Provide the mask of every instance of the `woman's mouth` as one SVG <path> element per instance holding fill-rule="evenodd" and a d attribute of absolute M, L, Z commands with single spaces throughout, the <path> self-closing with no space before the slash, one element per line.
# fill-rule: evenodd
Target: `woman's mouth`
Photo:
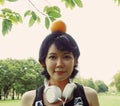
<path fill-rule="evenodd" d="M 60 75 L 65 73 L 65 71 L 56 71 L 57 74 L 61 74 Z"/>

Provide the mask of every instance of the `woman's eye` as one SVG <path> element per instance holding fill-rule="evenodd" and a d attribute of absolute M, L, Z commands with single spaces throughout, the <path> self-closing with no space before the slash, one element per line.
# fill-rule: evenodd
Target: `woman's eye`
<path fill-rule="evenodd" d="M 66 55 L 65 57 L 64 55 L 64 59 L 71 59 L 71 56 Z"/>
<path fill-rule="evenodd" d="M 57 58 L 54 56 L 49 56 L 49 59 L 55 60 Z"/>

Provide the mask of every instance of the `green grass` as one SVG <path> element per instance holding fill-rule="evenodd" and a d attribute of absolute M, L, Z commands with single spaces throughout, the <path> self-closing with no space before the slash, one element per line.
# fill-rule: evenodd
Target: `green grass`
<path fill-rule="evenodd" d="M 116 95 L 99 95 L 99 98 L 100 106 L 120 106 L 120 96 Z"/>
<path fill-rule="evenodd" d="M 120 95 L 109 95 L 105 94 L 107 95 L 103 94 L 100 94 L 99 97 L 100 106 L 120 106 Z M 0 101 L 0 106 L 20 106 L 20 100 L 7 100 L 5 101 Z"/>
<path fill-rule="evenodd" d="M 20 100 L 6 100 L 4 101 L 0 101 L 0 106 L 20 106 Z"/>

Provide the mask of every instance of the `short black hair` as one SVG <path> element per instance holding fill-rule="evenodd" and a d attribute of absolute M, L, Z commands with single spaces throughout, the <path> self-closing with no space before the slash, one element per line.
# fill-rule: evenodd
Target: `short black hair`
<path fill-rule="evenodd" d="M 45 64 L 45 60 L 50 46 L 53 44 L 55 44 L 55 46 L 56 46 L 58 50 L 72 52 L 76 62 L 78 63 L 78 59 L 80 55 L 80 51 L 76 42 L 72 37 L 72 36 L 66 33 L 60 32 L 54 32 L 50 34 L 43 40 L 43 41 L 39 50 L 39 61 L 42 65 Z M 46 69 L 47 68 L 43 66 L 43 70 L 42 73 L 48 80 L 50 77 Z M 77 68 L 76 70 L 77 65 L 75 65 L 72 73 L 70 77 L 70 78 L 74 78 L 75 76 L 78 72 Z"/>

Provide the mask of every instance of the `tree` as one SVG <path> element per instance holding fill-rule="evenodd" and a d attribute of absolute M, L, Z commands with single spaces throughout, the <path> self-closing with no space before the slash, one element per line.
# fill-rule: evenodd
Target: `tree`
<path fill-rule="evenodd" d="M 36 7 L 32 1 L 33 0 L 28 0 L 31 5 L 36 9 L 36 11 L 30 10 L 24 12 L 24 17 L 28 17 L 29 15 L 29 27 L 33 26 L 33 24 L 38 23 L 40 23 L 40 19 L 41 19 L 39 15 L 38 16 L 36 12 L 38 12 L 44 16 L 45 18 L 45 27 L 48 29 L 51 23 L 56 20 L 56 19 L 61 17 L 61 11 L 59 7 L 57 6 L 48 6 L 50 5 L 44 6 L 43 11 L 42 13 L 37 7 Z M 1 18 L 2 20 L 2 34 L 5 35 L 10 31 L 11 31 L 13 25 L 18 23 L 22 23 L 23 22 L 23 18 L 22 18 L 23 16 L 21 14 L 14 11 L 8 8 L 5 8 L 1 9 L 0 19 Z M 74 6 L 83 7 L 82 1 L 80 0 L 61 0 L 61 2 L 65 3 L 66 8 L 74 9 L 76 7 Z M 19 0 L 0 0 L 0 4 L 3 5 L 5 4 L 5 1 L 13 2 L 17 2 Z"/>
<path fill-rule="evenodd" d="M 24 92 L 29 90 L 38 88 L 42 83 L 43 85 L 43 80 L 44 80 L 43 76 L 41 74 L 42 68 L 39 63 L 35 60 L 31 58 L 28 59 L 27 60 L 25 59 L 18 60 L 16 59 L 10 59 L 0 60 L 0 95 L 4 95 L 4 99 L 6 99 L 7 98 L 9 93 L 11 92 L 11 96 L 13 100 L 14 98 L 14 92 L 16 93 L 19 98 L 19 94 L 21 94 L 21 96 Z"/>
<path fill-rule="evenodd" d="M 76 82 L 83 85 L 90 87 L 96 90 L 97 88 L 92 78 L 87 79 L 81 78 L 76 77 L 74 80 L 74 82 Z"/>
<path fill-rule="evenodd" d="M 99 80 L 95 81 L 95 83 L 97 87 L 97 92 L 100 92 L 98 93 L 103 92 L 107 92 L 108 91 L 108 87 L 107 86 L 103 81 Z"/>
<path fill-rule="evenodd" d="M 85 85 L 92 88 L 96 90 L 96 86 L 92 78 L 89 79 L 88 78 L 85 82 Z"/>
<path fill-rule="evenodd" d="M 120 71 L 117 71 L 119 72 L 115 74 L 114 77 L 114 83 L 118 91 L 120 92 Z"/>
<path fill-rule="evenodd" d="M 0 73 L 1 77 L 0 75 L 1 79 L 0 78 L 1 86 L 1 87 L 4 93 L 4 99 L 8 97 L 9 92 L 12 87 L 12 86 L 15 81 L 15 78 L 16 68 L 14 60 L 13 62 L 12 59 L 7 59 L 4 61 L 5 60 L 1 60 L 0 64 L 1 68 L 0 71 L 1 75 Z"/>

